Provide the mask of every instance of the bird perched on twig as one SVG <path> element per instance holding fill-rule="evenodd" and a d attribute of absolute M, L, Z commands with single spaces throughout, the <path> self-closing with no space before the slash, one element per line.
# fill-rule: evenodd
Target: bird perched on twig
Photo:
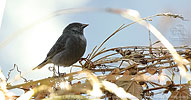
<path fill-rule="evenodd" d="M 47 56 L 44 61 L 37 66 L 38 67 L 33 68 L 33 70 L 42 68 L 44 66 L 49 63 L 52 63 L 59 66 L 66 66 L 64 67 L 70 66 L 78 61 L 83 55 L 86 49 L 86 38 L 85 38 L 83 33 L 84 28 L 88 26 L 88 24 L 76 23 L 71 23 L 64 29 L 62 34 L 50 50 L 47 55 Z"/>

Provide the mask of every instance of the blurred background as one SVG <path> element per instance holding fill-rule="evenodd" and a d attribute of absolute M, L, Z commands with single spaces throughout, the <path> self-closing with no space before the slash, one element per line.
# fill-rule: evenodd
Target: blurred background
<path fill-rule="evenodd" d="M 63 30 L 69 23 L 76 22 L 86 23 L 90 25 L 85 29 L 85 36 L 88 42 L 87 47 L 86 53 L 84 55 L 85 58 L 91 51 L 95 46 L 100 44 L 121 25 L 133 22 L 118 15 L 101 11 L 91 11 L 74 13 L 67 13 L 52 17 L 39 23 L 33 24 L 40 19 L 46 18 L 49 15 L 56 11 L 66 9 L 74 8 L 78 9 L 83 8 L 87 9 L 96 8 L 112 8 L 129 9 L 133 9 L 139 11 L 141 17 L 145 17 L 160 13 L 169 12 L 179 14 L 183 16 L 187 21 L 183 21 L 179 19 L 170 18 L 166 17 L 157 17 L 153 18 L 150 22 L 152 24 L 175 46 L 186 45 L 191 45 L 191 24 L 189 20 L 191 19 L 190 7 L 191 1 L 189 0 L 141 0 L 143 1 L 137 0 L 78 0 L 6 0 L 6 4 L 0 30 L 0 66 L 4 74 L 7 75 L 9 70 L 16 64 L 22 72 L 27 79 L 39 79 L 43 77 L 47 77 L 52 75 L 48 70 L 48 65 L 42 69 L 33 72 L 30 70 L 40 63 L 45 59 L 46 55 L 52 46 L 58 38 L 62 33 Z M 137 24 L 135 24 L 126 28 L 118 33 L 107 42 L 103 47 L 109 48 L 123 46 L 128 46 L 149 45 L 149 31 L 145 28 Z M 152 34 L 151 38 L 153 42 L 158 41 Z M 8 40 L 6 44 L 2 46 L 2 42 L 7 39 Z M 63 68 L 64 72 L 69 72 L 69 68 Z M 15 71 L 10 76 L 14 76 L 19 73 Z M 23 81 L 18 81 L 14 84 L 21 82 Z M 7 38 L 11 36 L 11 39 Z"/>

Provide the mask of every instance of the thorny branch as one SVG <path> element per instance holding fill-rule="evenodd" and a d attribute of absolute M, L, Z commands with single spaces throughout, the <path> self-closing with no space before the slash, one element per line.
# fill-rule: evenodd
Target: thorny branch
<path fill-rule="evenodd" d="M 136 90 L 139 94 L 142 94 L 143 92 L 143 96 L 149 93 L 152 94 L 154 90 L 166 89 L 164 90 L 167 91 L 171 91 L 171 92 L 175 91 L 183 86 L 187 85 L 189 85 L 185 83 L 181 84 L 175 84 L 175 82 L 170 82 L 174 80 L 167 81 L 166 85 L 159 84 L 156 80 L 161 80 L 159 79 L 153 79 L 149 78 L 155 75 L 161 76 L 159 75 L 167 76 L 167 77 L 172 75 L 163 75 L 165 71 L 165 70 L 170 69 L 175 72 L 178 72 L 177 64 L 172 60 L 172 56 L 170 54 L 165 48 L 161 47 L 154 47 L 150 48 L 150 46 L 132 46 L 128 47 L 122 47 L 114 48 L 103 50 L 98 54 L 100 55 L 104 55 L 104 56 L 95 60 L 94 61 L 90 60 L 92 64 L 88 67 L 89 70 L 94 73 L 101 72 L 102 74 L 96 76 L 100 80 L 106 80 L 115 83 L 119 86 L 123 87 L 125 89 L 130 93 L 134 95 Z M 79 73 L 83 73 L 83 69 L 82 71 L 70 73 L 62 76 L 55 76 L 40 80 L 27 82 L 23 84 L 12 86 L 10 85 L 6 88 L 11 89 L 18 88 L 26 90 L 29 88 L 33 88 L 41 85 L 42 84 L 53 87 L 57 90 L 59 90 L 59 88 L 55 85 L 54 84 L 59 82 L 66 81 L 70 82 L 71 86 L 77 85 L 77 87 L 81 86 L 84 87 L 84 86 L 88 88 L 85 89 L 90 89 L 92 88 L 87 80 L 85 83 L 81 83 L 81 80 L 86 78 L 78 78 L 74 76 L 81 74 Z M 189 60 L 190 60 L 191 56 L 191 47 L 187 46 L 182 46 L 184 47 L 176 47 L 176 49 L 180 51 L 177 52 L 183 57 Z M 135 84 L 136 86 L 141 88 L 137 91 L 136 89 L 132 90 L 132 89 Z M 82 89 L 81 91 L 78 87 L 78 92 L 85 93 L 87 93 Z M 88 59 L 86 59 L 85 62 L 81 61 L 82 65 L 87 63 Z M 138 98 L 143 98 L 141 95 L 136 97 Z M 76 93 L 75 89 L 71 91 L 75 93 Z M 106 92 L 106 96 L 107 94 L 109 96 L 110 93 Z M 74 80 L 78 81 L 78 83 L 74 82 Z M 150 50 L 152 50 L 152 55 L 150 51 Z M 107 53 L 107 55 L 104 54 Z M 127 85 L 128 87 L 125 86 Z"/>

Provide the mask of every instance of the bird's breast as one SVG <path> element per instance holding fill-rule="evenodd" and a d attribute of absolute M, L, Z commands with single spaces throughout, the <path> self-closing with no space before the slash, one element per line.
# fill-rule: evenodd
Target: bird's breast
<path fill-rule="evenodd" d="M 53 57 L 54 61 L 54 63 L 58 65 L 69 66 L 78 61 L 83 55 L 86 49 L 86 40 L 84 36 L 82 35 L 83 36 L 79 35 L 80 36 L 75 35 L 70 37 L 68 38 L 70 38 L 66 45 L 65 49 Z"/>
<path fill-rule="evenodd" d="M 72 49 L 75 49 L 74 53 L 75 52 L 79 54 L 75 54 L 81 56 L 84 54 L 86 47 L 86 40 L 84 36 L 82 35 L 78 35 L 80 36 L 76 36 L 74 41 L 77 40 L 75 44 L 75 47 Z"/>

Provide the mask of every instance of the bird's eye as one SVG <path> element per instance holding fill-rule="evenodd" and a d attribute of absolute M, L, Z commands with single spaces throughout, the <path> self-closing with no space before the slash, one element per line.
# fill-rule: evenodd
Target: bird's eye
<path fill-rule="evenodd" d="M 72 30 L 77 31 L 80 29 L 77 27 L 72 27 Z"/>

